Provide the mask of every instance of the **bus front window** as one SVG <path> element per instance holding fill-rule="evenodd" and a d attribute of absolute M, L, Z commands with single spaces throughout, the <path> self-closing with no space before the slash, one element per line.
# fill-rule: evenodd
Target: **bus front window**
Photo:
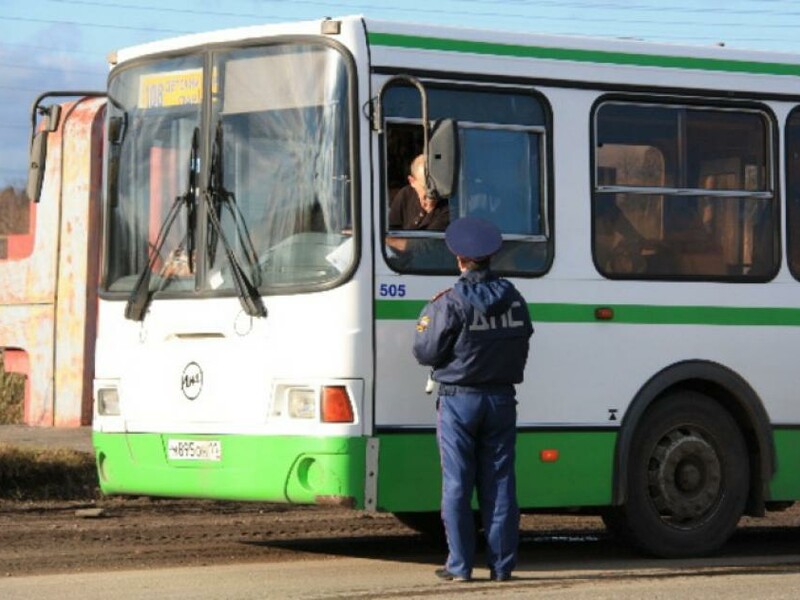
<path fill-rule="evenodd" d="M 190 163 L 195 131 L 200 125 L 203 82 L 202 57 L 186 57 L 178 59 L 160 61 L 120 71 L 112 76 L 109 87 L 109 141 L 107 145 L 108 233 L 106 248 L 106 286 L 111 291 L 131 292 L 139 275 L 145 268 L 151 268 L 156 279 L 161 275 L 159 286 L 189 287 L 191 282 L 181 283 L 174 277 L 185 273 L 171 271 L 170 258 L 185 252 L 189 241 L 187 236 L 189 216 L 185 205 L 180 209 L 160 248 L 156 248 L 158 235 L 178 197 L 187 194 L 192 170 L 197 166 Z"/>
<path fill-rule="evenodd" d="M 113 72 L 109 88 L 109 119 L 106 167 L 108 220 L 104 283 L 108 292 L 131 292 L 146 273 L 150 292 L 193 294 L 198 292 L 242 293 L 234 284 L 233 263 L 262 294 L 302 292 L 327 287 L 347 276 L 355 261 L 352 220 L 353 206 L 351 151 L 352 76 L 343 54 L 325 43 L 286 43 L 211 51 L 176 59 L 161 59 Z"/>
<path fill-rule="evenodd" d="M 221 234 L 208 236 L 209 288 L 226 289 L 232 286 L 225 251 L 232 251 L 253 281 L 264 293 L 320 286 L 340 278 L 351 267 L 354 255 L 352 241 L 348 92 L 347 68 L 341 54 L 328 46 L 287 44 L 238 50 L 215 55 L 214 72 L 218 87 L 212 100 L 212 120 L 216 132 L 213 170 L 220 175 L 212 186 L 212 210 L 220 220 Z"/>

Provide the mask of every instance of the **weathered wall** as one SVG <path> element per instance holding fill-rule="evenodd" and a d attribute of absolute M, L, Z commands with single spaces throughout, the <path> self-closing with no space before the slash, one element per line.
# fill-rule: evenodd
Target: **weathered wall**
<path fill-rule="evenodd" d="M 9 239 L 8 258 L 0 262 L 0 347 L 26 352 L 27 360 L 13 359 L 11 367 L 22 370 L 28 367 L 24 419 L 25 424 L 45 426 L 76 426 L 90 423 L 98 262 L 97 243 L 98 238 L 103 116 L 104 99 L 88 99 L 65 105 L 59 129 L 49 135 L 47 161 L 40 202 L 32 210 L 33 236 Z M 32 241 L 32 250 L 29 254 L 24 246 Z"/>

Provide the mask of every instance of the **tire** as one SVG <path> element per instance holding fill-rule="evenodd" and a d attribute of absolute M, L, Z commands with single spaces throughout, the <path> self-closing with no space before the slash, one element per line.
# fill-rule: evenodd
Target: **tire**
<path fill-rule="evenodd" d="M 734 531 L 745 507 L 749 485 L 749 465 L 746 445 L 734 419 L 713 399 L 697 392 L 681 392 L 665 397 L 645 413 L 633 436 L 627 475 L 627 501 L 609 521 L 615 533 L 621 534 L 642 551 L 660 557 L 680 557 L 706 555 L 713 552 L 723 545 Z"/>
<path fill-rule="evenodd" d="M 600 515 L 607 531 L 612 537 L 625 542 L 630 542 L 630 537 L 627 526 L 626 519 L 623 508 L 616 506 L 610 506 L 601 511 Z"/>

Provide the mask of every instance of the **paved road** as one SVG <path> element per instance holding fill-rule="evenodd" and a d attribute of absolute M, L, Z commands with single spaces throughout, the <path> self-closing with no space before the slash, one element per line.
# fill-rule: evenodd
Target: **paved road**
<path fill-rule="evenodd" d="M 0 442 L 15 446 L 29 448 L 66 448 L 86 452 L 93 452 L 91 441 L 91 427 L 64 428 L 46 427 L 31 427 L 23 425 L 0 425 Z"/>
<path fill-rule="evenodd" d="M 266 598 L 341 600 L 355 598 L 529 598 L 583 600 L 694 599 L 723 598 L 727 600 L 796 599 L 800 588 L 800 555 L 783 556 L 780 560 L 751 558 L 739 565 L 726 561 L 662 561 L 660 566 L 641 567 L 600 559 L 587 563 L 524 564 L 513 581 L 501 584 L 488 581 L 486 572 L 478 571 L 475 576 L 484 578 L 470 583 L 437 582 L 429 564 L 356 558 L 313 559 L 288 563 L 246 564 L 153 570 L 0 578 L 0 596 L 5 600 L 86 600 L 101 599 L 130 600 L 144 598 L 249 600 Z"/>

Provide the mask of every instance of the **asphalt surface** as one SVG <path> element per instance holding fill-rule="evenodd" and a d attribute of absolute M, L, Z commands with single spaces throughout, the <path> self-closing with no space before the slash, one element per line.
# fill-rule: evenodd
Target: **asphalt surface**
<path fill-rule="evenodd" d="M 703 559 L 661 560 L 643 558 L 603 536 L 570 533 L 553 535 L 530 534 L 525 537 L 521 563 L 513 581 L 499 585 L 488 581 L 485 569 L 479 570 L 477 581 L 467 584 L 440 583 L 431 575 L 439 556 L 399 555 L 388 560 L 385 553 L 375 552 L 361 536 L 337 542 L 334 538 L 353 527 L 334 520 L 329 531 L 298 542 L 291 530 L 289 513 L 277 513 L 276 532 L 290 536 L 292 541 L 268 537 L 271 525 L 260 512 L 252 528 L 239 511 L 231 514 L 236 521 L 225 538 L 211 530 L 209 518 L 216 527 L 222 517 L 215 512 L 193 510 L 194 517 L 207 520 L 196 526 L 213 537 L 179 531 L 178 537 L 169 537 L 179 520 L 169 514 L 169 524 L 153 529 L 153 537 L 149 539 L 142 528 L 133 531 L 122 513 L 103 519 L 82 519 L 55 527 L 42 521 L 43 515 L 26 512 L 44 539 L 43 551 L 52 556 L 55 536 L 71 532 L 93 549 L 86 563 L 65 573 L 18 576 L 0 572 L 0 599 L 5 600 L 136 599 L 146 596 L 193 600 L 285 598 L 339 600 L 354 598 L 452 599 L 468 597 L 537 598 L 573 600 L 704 599 L 753 600 L 796 599 L 800 585 L 800 557 L 797 553 L 800 512 L 791 510 L 769 516 L 763 523 L 734 537 L 718 556 Z M 152 552 L 159 543 L 171 553 L 203 551 L 226 541 L 261 555 L 274 548 L 284 551 L 297 550 L 298 560 L 264 561 L 263 557 L 218 565 L 212 555 L 200 566 L 168 566 L 136 569 L 132 562 Z M 91 427 L 57 428 L 0 425 L 0 444 L 31 448 L 66 448 L 91 453 Z M 118 530 L 134 550 L 123 554 L 110 533 L 94 532 L 103 526 Z M 114 569 L 98 568 L 96 553 L 117 552 L 119 562 Z M 16 543 L 2 545 L 15 554 L 22 551 Z M 149 510 L 147 521 L 152 522 L 157 511 Z M 109 537 L 110 548 L 100 546 Z M 781 518 L 782 528 L 771 522 Z M 251 535 L 251 529 L 267 540 Z M 19 516 L 10 517 L 19 526 Z"/>
<path fill-rule="evenodd" d="M 56 449 L 60 448 L 71 449 L 78 451 L 92 453 L 93 449 L 91 439 L 92 428 L 88 426 L 72 428 L 50 427 L 34 427 L 23 425 L 0 425 L 0 443 L 23 448 L 33 448 Z"/>

